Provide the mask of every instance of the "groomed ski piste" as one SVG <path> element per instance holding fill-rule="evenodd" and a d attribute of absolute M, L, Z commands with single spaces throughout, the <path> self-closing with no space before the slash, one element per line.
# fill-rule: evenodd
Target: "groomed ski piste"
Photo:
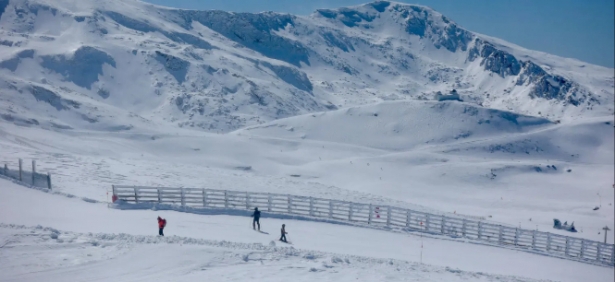
<path fill-rule="evenodd" d="M 402 234 L 381 230 L 299 220 L 268 218 L 263 214 L 261 233 L 252 230 L 250 217 L 219 214 L 201 215 L 165 210 L 121 210 L 108 208 L 107 203 L 98 203 L 60 194 L 46 193 L 40 190 L 25 188 L 2 178 L 0 193 L 0 222 L 0 269 L 2 281 L 149 281 L 154 280 L 177 281 L 211 280 L 218 281 L 370 281 L 610 281 L 613 277 L 613 268 L 588 264 L 501 248 L 432 238 L 417 234 Z M 156 236 L 157 228 L 155 219 L 158 215 L 169 220 L 164 237 Z M 282 222 L 286 224 L 291 245 L 277 241 Z"/>

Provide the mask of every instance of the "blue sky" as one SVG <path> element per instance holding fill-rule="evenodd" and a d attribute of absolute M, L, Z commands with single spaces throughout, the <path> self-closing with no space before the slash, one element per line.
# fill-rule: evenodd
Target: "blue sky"
<path fill-rule="evenodd" d="M 425 5 L 435 9 L 469 30 L 500 38 L 527 48 L 546 52 L 561 56 L 574 58 L 591 63 L 613 68 L 615 63 L 614 15 L 615 5 L 613 0 L 415 0 L 411 1 L 397 0 L 403 2 Z M 303 15 L 307 15 L 319 8 L 334 8 L 362 4 L 370 1 L 362 0 L 205 0 L 144 0 L 151 3 L 167 6 L 191 9 L 216 9 L 239 12 L 251 12 L 272 11 Z"/>

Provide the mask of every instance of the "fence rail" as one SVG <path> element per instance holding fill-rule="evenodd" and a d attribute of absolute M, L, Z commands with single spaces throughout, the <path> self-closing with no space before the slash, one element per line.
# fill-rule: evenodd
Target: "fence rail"
<path fill-rule="evenodd" d="M 0 174 L 5 176 L 36 187 L 52 189 L 51 182 L 51 175 L 48 173 L 44 174 L 37 172 L 36 167 L 36 161 L 32 160 L 31 166 L 31 170 L 27 170 L 24 166 L 22 159 L 18 159 L 17 164 L 12 163 L 10 167 L 7 161 L 3 165 L 0 169 Z M 12 168 L 14 164 L 17 168 Z"/>
<path fill-rule="evenodd" d="M 357 203 L 328 199 L 292 195 L 265 193 L 244 192 L 197 188 L 180 188 L 113 185 L 113 199 L 127 202 L 173 204 L 190 207 L 240 209 L 247 210 L 257 207 L 266 212 L 290 214 L 375 225 L 406 228 L 418 231 L 471 239 L 528 250 L 541 251 L 560 255 L 569 258 L 615 266 L 615 246 L 595 241 L 532 230 L 510 227 L 487 222 L 455 217 L 449 217 L 396 207 Z"/>

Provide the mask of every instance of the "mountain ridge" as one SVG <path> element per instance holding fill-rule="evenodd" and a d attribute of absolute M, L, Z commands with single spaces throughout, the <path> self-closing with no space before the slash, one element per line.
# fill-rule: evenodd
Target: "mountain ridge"
<path fill-rule="evenodd" d="M 6 93 L 0 111 L 4 116 L 73 128 L 86 126 L 130 128 L 141 119 L 216 132 L 225 132 L 286 117 L 393 100 L 430 100 L 436 92 L 456 89 L 465 101 L 486 107 L 557 120 L 613 115 L 613 78 L 611 69 L 586 64 L 578 65 L 574 60 L 549 57 L 500 40 L 468 31 L 438 12 L 423 6 L 384 1 L 336 9 L 320 9 L 307 16 L 265 12 L 258 14 L 174 9 L 133 1 L 82 1 L 78 2 L 37 0 L 33 1 L 4 1 L 4 12 L 0 14 L 2 41 L 0 45 L 0 86 Z M 81 107 L 57 106 L 62 103 L 74 105 L 78 99 Z M 48 100 L 39 98 L 42 92 L 47 93 Z M 28 97 L 16 93 L 31 93 Z"/>

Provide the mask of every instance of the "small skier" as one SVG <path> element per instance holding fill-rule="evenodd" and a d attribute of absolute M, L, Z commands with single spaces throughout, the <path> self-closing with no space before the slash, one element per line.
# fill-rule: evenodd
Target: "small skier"
<path fill-rule="evenodd" d="M 159 234 L 160 236 L 164 236 L 163 231 L 166 225 L 166 219 L 164 219 L 159 216 L 158 215 L 157 221 L 158 219 Z"/>
<path fill-rule="evenodd" d="M 256 225 L 258 225 L 258 231 L 260 231 L 260 223 L 259 221 L 261 213 L 256 206 L 252 215 L 251 215 L 253 218 L 253 229 L 257 230 L 256 229 Z"/>
<path fill-rule="evenodd" d="M 287 243 L 286 234 L 288 234 L 285 230 L 285 224 L 283 224 L 281 230 L 281 234 L 280 241 Z"/>

